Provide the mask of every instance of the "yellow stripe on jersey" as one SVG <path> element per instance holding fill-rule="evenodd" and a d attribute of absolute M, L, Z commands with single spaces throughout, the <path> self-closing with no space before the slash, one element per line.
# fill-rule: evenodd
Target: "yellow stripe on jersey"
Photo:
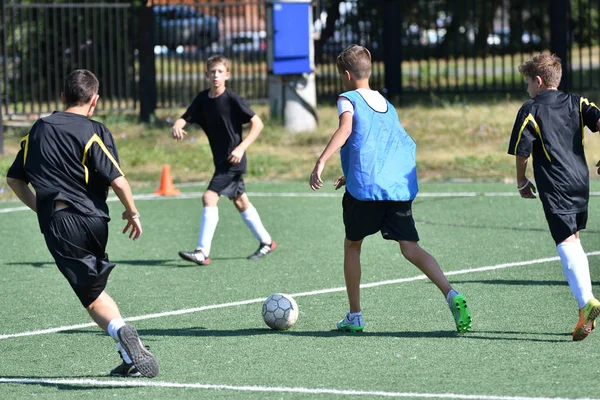
<path fill-rule="evenodd" d="M 519 131 L 515 145 L 514 154 L 518 153 L 517 152 L 517 148 L 521 138 L 522 133 L 529 122 L 533 124 L 535 130 L 541 140 L 541 144 L 545 154 L 546 158 L 551 161 L 549 154 L 546 149 L 543 140 L 541 130 L 539 126 L 532 115 L 528 114 L 523 123 Z"/>
<path fill-rule="evenodd" d="M 29 134 L 27 134 L 21 141 L 21 142 L 25 142 L 23 160 L 23 166 L 25 166 L 26 161 L 28 153 L 29 138 Z"/>
<path fill-rule="evenodd" d="M 600 108 L 592 102 L 590 103 L 588 99 L 583 97 L 580 97 L 580 117 L 582 129 L 582 146 L 584 143 L 584 133 L 585 127 L 583 119 L 583 111 L 582 107 L 584 103 L 599 110 L 600 110 Z"/>
<path fill-rule="evenodd" d="M 85 182 L 87 185 L 89 178 L 89 172 L 87 167 L 85 164 L 87 160 L 87 154 L 92 145 L 96 143 L 100 146 L 101 150 L 106 154 L 109 159 L 115 166 L 124 177 L 124 174 L 117 162 L 112 155 L 100 138 L 96 133 L 90 139 L 86 145 L 84 149 L 84 153 L 82 161 L 82 164 L 84 168 L 85 178 Z"/>

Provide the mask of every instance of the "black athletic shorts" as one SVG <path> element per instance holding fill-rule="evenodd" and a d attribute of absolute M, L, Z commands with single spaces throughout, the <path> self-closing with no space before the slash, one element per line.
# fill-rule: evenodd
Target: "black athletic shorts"
<path fill-rule="evenodd" d="M 345 227 L 346 239 L 353 241 L 359 241 L 370 235 L 380 231 L 383 238 L 388 240 L 419 241 L 419 237 L 417 232 L 412 214 L 412 201 L 359 201 L 347 192 L 345 192 L 342 203 L 343 207 L 343 219 Z"/>
<path fill-rule="evenodd" d="M 570 236 L 577 232 L 586 228 L 588 214 L 587 210 L 582 212 L 569 214 L 557 214 L 547 213 L 545 214 L 551 234 L 556 244 L 558 245 Z"/>
<path fill-rule="evenodd" d="M 212 178 L 207 189 L 215 192 L 220 195 L 227 196 L 231 200 L 246 192 L 245 185 L 242 174 L 231 172 L 216 172 Z"/>
<path fill-rule="evenodd" d="M 69 283 L 84 307 L 87 307 L 96 300 L 105 288 L 107 283 L 108 277 L 115 264 L 109 262 L 108 256 L 105 252 L 108 236 L 108 223 L 104 218 L 85 216 L 71 212 L 67 208 L 55 212 L 48 226 L 44 231 L 44 235 L 47 246 L 55 260 L 56 264 Z"/>

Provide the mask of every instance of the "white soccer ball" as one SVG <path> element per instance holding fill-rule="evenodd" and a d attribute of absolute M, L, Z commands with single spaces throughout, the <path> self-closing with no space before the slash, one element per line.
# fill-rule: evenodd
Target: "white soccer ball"
<path fill-rule="evenodd" d="M 276 293 L 268 297 L 263 304 L 262 309 L 262 315 L 265 322 L 270 328 L 277 330 L 286 330 L 292 327 L 297 320 L 299 312 L 298 305 L 291 295 Z"/>

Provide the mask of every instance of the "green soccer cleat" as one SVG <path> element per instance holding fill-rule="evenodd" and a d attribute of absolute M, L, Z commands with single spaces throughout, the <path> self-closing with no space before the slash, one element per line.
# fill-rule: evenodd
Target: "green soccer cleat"
<path fill-rule="evenodd" d="M 451 301 L 449 302 L 449 306 L 454 318 L 456 324 L 456 328 L 458 332 L 463 333 L 468 331 L 471 327 L 472 322 L 472 318 L 469 310 L 467 304 L 465 296 L 459 293 L 452 297 Z"/>
<path fill-rule="evenodd" d="M 349 318 L 349 314 L 347 314 L 344 319 L 337 323 L 337 328 L 339 331 L 352 332 L 362 332 L 364 328 L 364 321 L 362 316 L 356 316 L 352 318 Z"/>
<path fill-rule="evenodd" d="M 579 341 L 585 339 L 589 335 L 596 325 L 595 320 L 600 314 L 600 301 L 594 298 L 590 299 L 583 308 L 579 310 L 579 320 L 573 333 L 573 341 Z"/>

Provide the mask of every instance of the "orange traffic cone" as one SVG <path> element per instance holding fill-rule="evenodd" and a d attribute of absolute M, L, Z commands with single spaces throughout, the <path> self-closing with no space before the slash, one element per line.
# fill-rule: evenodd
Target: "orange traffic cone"
<path fill-rule="evenodd" d="M 165 196 L 174 196 L 180 194 L 180 190 L 176 189 L 173 184 L 169 165 L 165 164 L 163 167 L 162 172 L 160 186 L 158 190 L 154 191 L 154 194 L 157 194 Z"/>

